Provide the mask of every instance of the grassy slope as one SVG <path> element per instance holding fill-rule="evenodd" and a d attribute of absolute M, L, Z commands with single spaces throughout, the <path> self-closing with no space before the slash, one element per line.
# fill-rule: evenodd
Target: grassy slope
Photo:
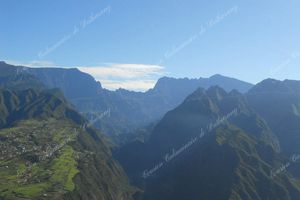
<path fill-rule="evenodd" d="M 129 185 L 127 179 L 118 163 L 113 159 L 106 139 L 98 132 L 91 128 L 81 128 L 85 121 L 78 113 L 71 108 L 60 93 L 54 90 L 41 92 L 30 89 L 21 91 L 0 90 L 0 185 L 0 199 L 87 199 L 108 200 L 131 199 L 132 189 Z"/>

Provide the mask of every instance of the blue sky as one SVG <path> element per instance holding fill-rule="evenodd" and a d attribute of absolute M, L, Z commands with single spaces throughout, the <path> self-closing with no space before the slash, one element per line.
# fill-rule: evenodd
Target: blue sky
<path fill-rule="evenodd" d="M 225 1 L 177 0 L 149 1 L 125 0 L 106 1 L 96 0 L 64 0 L 60 1 L 46 0 L 42 1 L 36 0 L 0 0 L 0 59 L 13 64 L 21 64 L 29 66 L 47 66 L 78 67 L 83 71 L 90 73 L 106 87 L 112 89 L 121 87 L 133 90 L 145 90 L 153 86 L 159 77 L 164 76 L 197 78 L 202 77 L 208 77 L 217 73 L 256 83 L 268 77 L 279 79 L 300 79 L 300 11 L 300 0 L 267 0 L 263 1 L 253 0 L 229 0 Z"/>

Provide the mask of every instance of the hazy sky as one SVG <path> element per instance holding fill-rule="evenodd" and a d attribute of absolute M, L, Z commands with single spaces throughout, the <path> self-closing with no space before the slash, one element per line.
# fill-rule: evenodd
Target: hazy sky
<path fill-rule="evenodd" d="M 158 77 L 165 76 L 197 78 L 210 76 L 217 73 L 237 78 L 254 83 L 258 82 L 268 77 L 279 79 L 300 79 L 300 0 L 229 0 L 225 1 L 215 0 L 159 0 L 155 1 L 121 0 L 112 1 L 96 0 L 28 0 L 24 1 L 16 0 L 0 0 L 0 59 L 15 64 L 22 64 L 30 66 L 46 66 L 79 67 L 83 71 L 89 72 L 107 88 L 115 88 L 122 87 L 135 90 L 144 90 L 153 86 Z"/>

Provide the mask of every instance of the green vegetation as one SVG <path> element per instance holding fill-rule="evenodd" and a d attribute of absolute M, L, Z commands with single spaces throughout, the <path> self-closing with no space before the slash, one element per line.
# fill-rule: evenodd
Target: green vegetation
<path fill-rule="evenodd" d="M 42 196 L 50 198 L 54 190 L 62 194 L 75 190 L 75 186 L 73 179 L 79 172 L 77 168 L 77 163 L 75 159 L 75 150 L 68 144 L 76 139 L 77 133 L 72 125 L 66 120 L 56 120 L 51 118 L 47 120 L 27 120 L 16 124 L 14 128 L 8 128 L 0 131 L 0 135 L 2 139 L 0 143 L 0 169 L 0 174 L 1 178 L 0 183 L 0 197 L 7 199 L 19 199 L 17 198 L 33 199 Z"/>
<path fill-rule="evenodd" d="M 71 146 L 67 146 L 63 151 L 61 156 L 57 158 L 54 159 L 53 163 L 54 163 L 51 169 L 54 173 L 50 179 L 51 182 L 59 184 L 62 183 L 65 190 L 72 191 L 74 190 L 75 186 L 73 182 L 73 179 L 78 172 L 79 172 L 76 167 L 77 167 L 77 163 L 74 159 L 74 151 Z"/>

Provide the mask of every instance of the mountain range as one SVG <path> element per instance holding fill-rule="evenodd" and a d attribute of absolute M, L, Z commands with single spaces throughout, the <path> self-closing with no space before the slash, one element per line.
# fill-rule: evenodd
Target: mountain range
<path fill-rule="evenodd" d="M 254 200 L 299 200 L 300 193 L 300 81 L 267 79 L 255 85 L 242 81 L 220 75 L 215 75 L 209 78 L 189 79 L 179 79 L 164 77 L 158 80 L 154 88 L 144 92 L 135 92 L 122 89 L 111 91 L 104 88 L 90 75 L 76 69 L 50 68 L 32 68 L 10 65 L 4 62 L 0 63 L 0 199 L 51 199 L 172 200 L 183 199 Z"/>
<path fill-rule="evenodd" d="M 220 75 L 216 75 L 209 78 L 189 79 L 179 79 L 164 77 L 158 80 L 154 88 L 143 93 L 130 91 L 123 89 L 112 91 L 102 88 L 101 83 L 96 81 L 91 75 L 82 72 L 77 69 L 49 68 L 30 68 L 22 66 L 13 66 L 1 61 L 0 66 L 0 71 L 4 74 L 10 73 L 14 76 L 34 76 L 48 88 L 59 88 L 70 102 L 75 106 L 78 111 L 90 118 L 96 118 L 106 111 L 110 109 L 110 118 L 104 117 L 100 120 L 94 122 L 95 126 L 102 129 L 107 134 L 111 136 L 116 136 L 134 131 L 137 127 L 145 126 L 162 118 L 165 113 L 179 105 L 187 96 L 199 87 L 207 88 L 216 85 L 221 85 L 228 91 L 235 89 L 241 92 L 245 92 L 250 89 L 253 85 L 249 83 L 235 79 L 226 77 Z"/>

